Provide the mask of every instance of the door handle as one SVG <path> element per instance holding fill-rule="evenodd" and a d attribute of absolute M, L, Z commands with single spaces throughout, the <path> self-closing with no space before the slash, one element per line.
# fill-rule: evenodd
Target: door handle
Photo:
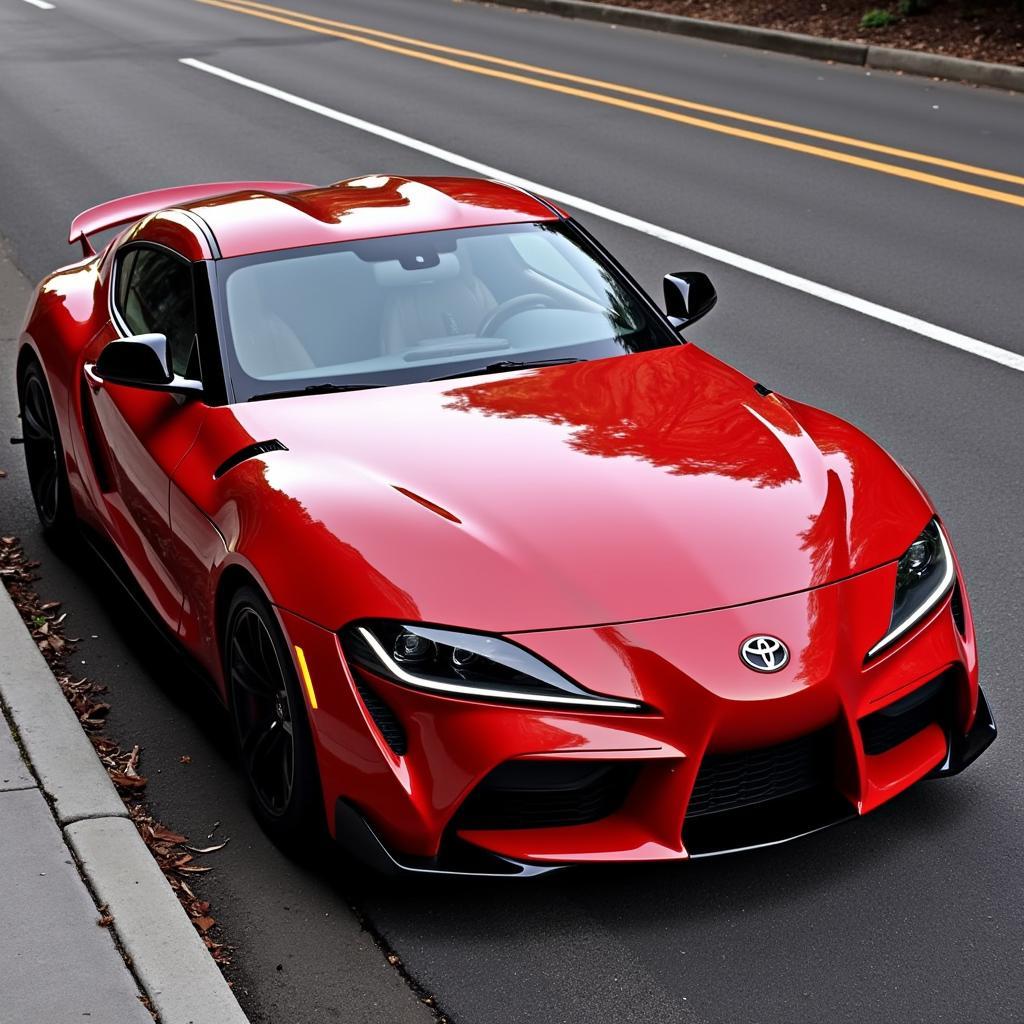
<path fill-rule="evenodd" d="M 97 392 L 103 385 L 103 378 L 99 377 L 95 372 L 95 363 L 85 363 L 83 370 L 85 378 L 92 391 Z"/>

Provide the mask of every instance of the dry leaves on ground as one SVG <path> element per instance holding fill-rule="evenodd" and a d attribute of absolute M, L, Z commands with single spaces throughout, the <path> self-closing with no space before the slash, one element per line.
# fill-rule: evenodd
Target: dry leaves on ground
<path fill-rule="evenodd" d="M 139 771 L 141 750 L 137 744 L 127 751 L 103 732 L 111 705 L 103 700 L 106 688 L 91 680 L 68 672 L 67 659 L 77 641 L 64 635 L 60 601 L 42 601 L 36 589 L 38 562 L 28 561 L 16 537 L 4 536 L 0 538 L 0 576 L 25 623 L 123 800 L 136 827 L 214 959 L 223 967 L 231 962 L 230 947 L 209 934 L 216 930 L 216 921 L 210 912 L 210 904 L 192 889 L 196 877 L 213 869 L 195 861 L 195 855 L 210 854 L 222 849 L 227 841 L 203 848 L 189 847 L 187 836 L 177 833 L 154 819 L 143 798 L 147 780 Z M 104 906 L 101 910 L 100 925 L 106 927 L 114 923 Z"/>
<path fill-rule="evenodd" d="M 1024 6 L 1014 0 L 916 0 L 912 3 L 893 0 L 680 0 L 602 0 L 604 2 L 708 20 L 722 21 L 891 47 L 914 49 L 971 59 L 1024 65 Z M 884 12 L 878 28 L 866 28 L 861 22 L 867 11 Z"/>

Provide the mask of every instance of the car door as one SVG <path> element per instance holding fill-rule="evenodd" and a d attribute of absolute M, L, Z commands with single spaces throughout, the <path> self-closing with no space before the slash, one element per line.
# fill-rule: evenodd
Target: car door
<path fill-rule="evenodd" d="M 85 374 L 107 472 L 104 499 L 109 531 L 136 578 L 170 629 L 178 629 L 183 595 L 173 570 L 169 514 L 170 476 L 195 439 L 208 408 L 200 398 L 186 398 L 180 395 L 109 383 L 97 377 L 90 366 L 110 340 L 148 333 L 161 333 L 167 337 L 170 360 L 175 374 L 201 381 L 192 264 L 165 247 L 148 243 L 126 245 L 118 252 L 111 280 L 111 321 L 91 346 Z"/>

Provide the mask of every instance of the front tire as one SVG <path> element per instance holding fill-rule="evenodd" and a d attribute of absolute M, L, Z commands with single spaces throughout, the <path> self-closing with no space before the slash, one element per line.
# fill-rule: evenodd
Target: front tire
<path fill-rule="evenodd" d="M 53 539 L 61 539 L 73 532 L 76 522 L 67 474 L 64 452 L 55 411 L 45 375 L 39 363 L 33 358 L 27 361 L 19 374 L 18 389 L 26 465 L 32 496 L 44 534 Z"/>
<path fill-rule="evenodd" d="M 232 719 L 240 761 L 249 786 L 252 805 L 263 828 L 281 845 L 290 845 L 323 831 L 323 805 L 310 724 L 290 651 L 268 600 L 253 586 L 243 586 L 233 595 L 227 614 L 222 657 Z"/>

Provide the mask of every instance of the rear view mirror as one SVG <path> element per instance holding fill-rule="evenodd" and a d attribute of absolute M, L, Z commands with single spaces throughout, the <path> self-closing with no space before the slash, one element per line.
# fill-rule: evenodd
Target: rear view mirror
<path fill-rule="evenodd" d="M 166 336 L 162 334 L 146 334 L 109 342 L 102 351 L 94 367 L 95 376 L 106 382 L 143 389 L 182 393 L 202 391 L 202 383 L 176 376 L 170 365 Z"/>
<path fill-rule="evenodd" d="M 715 289 L 707 275 L 699 272 L 677 272 L 666 276 L 664 280 L 664 289 L 666 310 L 670 320 L 677 329 L 687 327 L 708 313 L 716 305 L 717 297 Z"/>

